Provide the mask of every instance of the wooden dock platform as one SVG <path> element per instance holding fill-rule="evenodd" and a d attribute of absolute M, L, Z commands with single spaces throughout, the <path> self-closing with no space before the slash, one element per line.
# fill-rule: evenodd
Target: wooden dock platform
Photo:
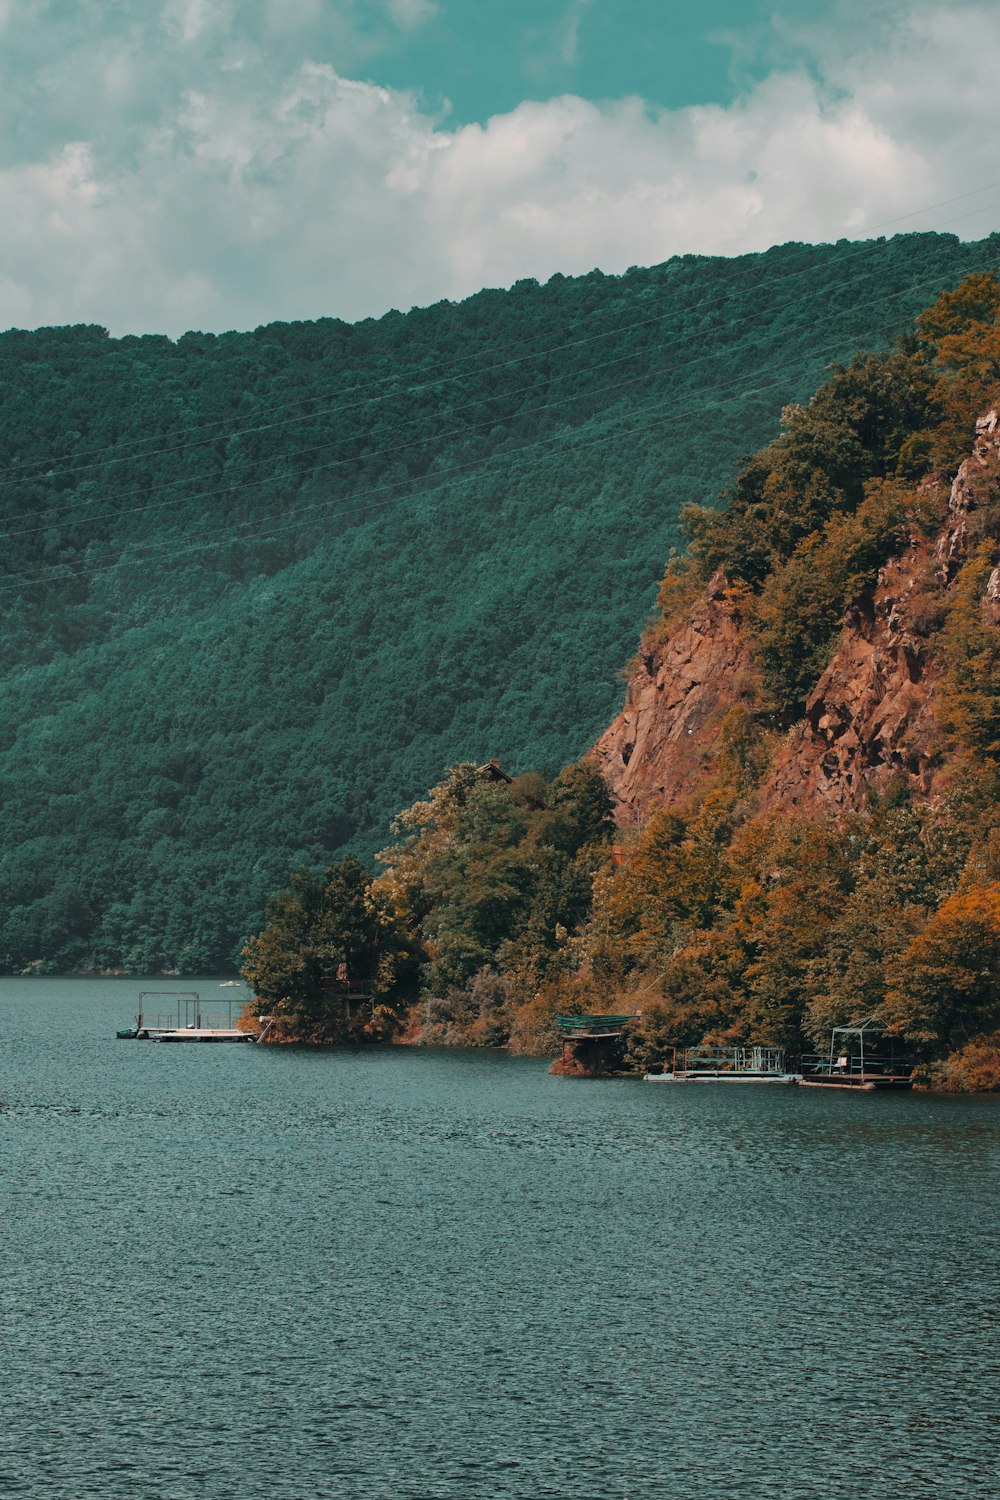
<path fill-rule="evenodd" d="M 793 1086 L 801 1082 L 800 1075 L 792 1073 L 762 1072 L 738 1072 L 731 1070 L 708 1071 L 699 1070 L 679 1073 L 645 1074 L 642 1081 L 656 1083 L 715 1083 L 738 1084 L 773 1084 Z"/>
<path fill-rule="evenodd" d="M 829 1050 L 826 1055 L 806 1055 L 801 1058 L 802 1084 L 807 1087 L 851 1089 L 862 1091 L 907 1091 L 911 1089 L 914 1059 L 901 1050 L 902 1040 L 889 1031 L 876 1013 L 832 1029 Z"/>
<path fill-rule="evenodd" d="M 257 1033 L 242 1031 L 235 1028 L 204 1028 L 190 1028 L 160 1032 L 149 1039 L 161 1042 L 184 1043 L 257 1042 Z"/>
<path fill-rule="evenodd" d="M 674 1048 L 671 1067 L 659 1073 L 644 1074 L 644 1082 L 663 1083 L 712 1083 L 796 1085 L 800 1080 L 800 1074 L 787 1068 L 783 1047 L 756 1046 Z"/>
<path fill-rule="evenodd" d="M 118 1029 L 116 1039 L 179 1043 L 232 1043 L 257 1042 L 270 1028 L 270 1017 L 262 1031 L 245 1030 L 233 1024 L 234 998 L 229 996 L 226 1002 L 226 1013 L 213 1015 L 204 1010 L 200 992 L 160 991 L 142 991 L 139 997 L 139 1009 L 133 1026 Z M 175 1002 L 173 1010 L 164 1017 L 161 1013 L 152 1014 L 150 1003 L 168 999 Z"/>

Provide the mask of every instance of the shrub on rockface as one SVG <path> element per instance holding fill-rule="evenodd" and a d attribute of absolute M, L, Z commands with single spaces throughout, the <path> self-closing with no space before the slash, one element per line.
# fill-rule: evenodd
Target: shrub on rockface
<path fill-rule="evenodd" d="M 895 480 L 876 480 L 867 484 L 865 497 L 854 512 L 836 515 L 798 544 L 790 558 L 772 571 L 762 586 L 754 615 L 756 643 L 768 706 L 783 717 L 798 715 L 828 662 L 848 607 L 862 602 L 870 595 L 880 568 L 902 538 L 914 509 L 911 489 Z"/>
<path fill-rule="evenodd" d="M 1000 560 L 1000 542 L 992 538 L 983 539 L 956 581 L 941 634 L 941 649 L 946 668 L 941 693 L 941 719 L 960 742 L 992 760 L 1000 759 L 1000 628 L 994 615 L 1000 616 L 1000 593 L 995 582 Z M 992 585 L 994 597 L 987 597 Z"/>
<path fill-rule="evenodd" d="M 866 487 L 895 474 L 899 445 L 929 416 L 933 379 L 925 355 L 898 350 L 887 355 L 859 355 L 849 366 L 837 368 L 807 405 L 787 407 L 782 415 L 783 434 L 744 464 L 723 510 L 689 507 L 681 514 L 690 536 L 690 557 L 705 582 L 721 567 L 731 578 L 744 581 L 756 591 L 811 537 L 818 535 L 837 517 L 855 513 L 864 502 Z"/>
<path fill-rule="evenodd" d="M 912 468 L 953 470 L 965 457 L 975 420 L 1000 394 L 1000 283 L 994 270 L 969 274 L 955 289 L 946 291 L 915 320 L 918 337 L 938 376 L 929 403 L 930 424 L 915 431 L 901 447 L 900 470 Z"/>

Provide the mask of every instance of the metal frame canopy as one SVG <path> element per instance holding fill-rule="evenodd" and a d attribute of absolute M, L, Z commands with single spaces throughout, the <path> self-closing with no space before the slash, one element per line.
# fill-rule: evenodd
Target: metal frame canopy
<path fill-rule="evenodd" d="M 830 1069 L 833 1069 L 838 1037 L 858 1039 L 859 1045 L 862 1075 L 864 1074 L 865 1042 L 867 1037 L 877 1044 L 871 1050 L 877 1052 L 879 1043 L 887 1034 L 887 1027 L 876 1012 L 845 1026 L 834 1027 L 831 1032 L 830 1055 Z"/>

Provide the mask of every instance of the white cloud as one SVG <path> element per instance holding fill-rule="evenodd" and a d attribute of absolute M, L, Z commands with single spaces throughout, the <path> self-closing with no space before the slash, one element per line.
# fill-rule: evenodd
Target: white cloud
<path fill-rule="evenodd" d="M 167 0 L 162 13 L 163 25 L 169 35 L 172 31 L 184 45 L 201 41 L 211 30 L 228 28 L 232 19 L 232 4 L 221 0 Z"/>
<path fill-rule="evenodd" d="M 580 30 L 584 14 L 591 6 L 594 0 L 566 0 L 565 6 L 554 19 L 527 28 L 522 35 L 523 57 L 522 62 L 526 75 L 541 87 L 554 76 L 565 76 L 578 64 L 580 53 Z"/>
<path fill-rule="evenodd" d="M 357 317 L 535 276 L 654 263 L 678 252 L 737 253 L 793 238 L 815 240 L 851 235 L 1000 178 L 992 153 L 1000 45 L 1000 15 L 973 5 L 932 6 L 893 29 L 849 34 L 844 26 L 808 43 L 825 68 L 776 71 L 731 105 L 654 112 L 636 98 L 598 105 L 572 96 L 522 105 L 483 124 L 450 129 L 423 113 L 411 96 L 342 76 L 328 60 L 270 68 L 264 48 L 216 24 L 224 6 L 172 0 L 162 10 L 158 64 L 133 26 L 96 58 L 82 33 L 79 46 L 107 86 L 83 131 L 87 78 L 73 77 L 69 55 L 52 66 L 45 84 L 60 100 L 18 158 L 0 163 L 0 326 L 98 320 L 116 331 L 248 327 L 273 318 Z M 989 232 L 1000 219 L 1000 192 L 946 209 L 965 238 Z M 940 212 L 916 217 L 897 228 L 951 227 Z M 195 63 L 203 42 L 211 65 Z"/>
<path fill-rule="evenodd" d="M 397 24 L 407 29 L 421 26 L 438 14 L 440 7 L 436 0 L 388 0 L 388 10 L 391 17 Z"/>
<path fill-rule="evenodd" d="M 579 34 L 584 12 L 590 7 L 592 0 L 570 0 L 561 25 L 560 60 L 564 66 L 570 67 L 576 64 L 579 54 Z"/>

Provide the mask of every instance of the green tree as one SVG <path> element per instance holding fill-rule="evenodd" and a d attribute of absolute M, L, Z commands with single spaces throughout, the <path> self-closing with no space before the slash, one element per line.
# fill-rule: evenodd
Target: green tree
<path fill-rule="evenodd" d="M 345 981 L 359 981 L 371 989 L 375 1000 L 391 993 L 401 952 L 394 926 L 370 890 L 370 877 L 358 860 L 350 856 L 320 873 L 304 869 L 292 876 L 290 888 L 269 901 L 265 927 L 248 941 L 242 953 L 242 973 L 254 995 L 254 1011 L 275 1016 L 278 1033 L 301 1039 L 335 1040 L 346 1034 L 354 1017 L 345 993 Z"/>

